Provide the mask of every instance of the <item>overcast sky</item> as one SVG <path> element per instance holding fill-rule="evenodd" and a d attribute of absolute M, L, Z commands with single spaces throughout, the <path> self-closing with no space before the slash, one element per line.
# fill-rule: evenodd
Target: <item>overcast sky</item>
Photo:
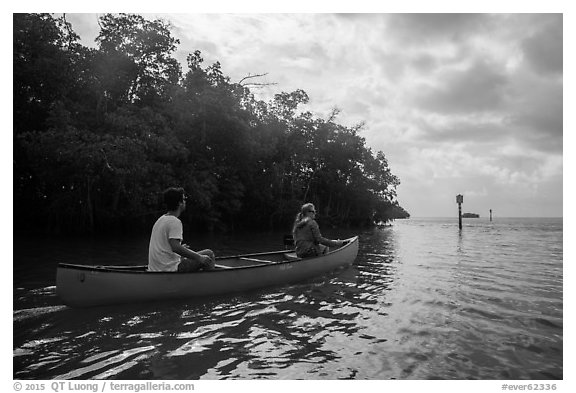
<path fill-rule="evenodd" d="M 255 92 L 258 98 L 267 100 L 277 93 L 303 89 L 310 97 L 310 104 L 302 108 L 326 119 L 333 107 L 342 110 L 337 121 L 349 127 L 363 121 L 366 127 L 361 134 L 374 152 L 383 150 L 393 172 L 402 181 L 398 189 L 398 201 L 415 217 L 443 217 L 457 215 L 456 194 L 464 194 L 463 210 L 487 217 L 491 208 L 495 217 L 563 216 L 563 18 L 561 14 L 305 14 L 142 14 L 148 19 L 163 18 L 171 23 L 173 36 L 181 41 L 176 56 L 184 65 L 187 54 L 200 50 L 207 66 L 218 60 L 225 75 L 236 81 L 250 74 L 267 74 L 263 81 L 277 84 Z M 93 46 L 98 30 L 98 14 L 66 14 L 84 45 Z"/>

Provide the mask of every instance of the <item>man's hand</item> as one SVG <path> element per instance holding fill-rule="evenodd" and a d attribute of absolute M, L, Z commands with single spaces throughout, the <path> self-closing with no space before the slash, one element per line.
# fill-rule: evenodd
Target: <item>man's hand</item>
<path fill-rule="evenodd" d="M 201 263 L 205 266 L 210 268 L 214 268 L 215 266 L 215 262 L 210 256 L 206 255 L 201 255 Z"/>

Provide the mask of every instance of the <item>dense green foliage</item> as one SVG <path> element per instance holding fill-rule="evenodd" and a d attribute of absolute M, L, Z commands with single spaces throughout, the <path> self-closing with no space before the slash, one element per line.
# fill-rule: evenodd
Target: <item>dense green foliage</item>
<path fill-rule="evenodd" d="M 161 212 L 160 194 L 167 186 L 178 185 L 186 189 L 191 201 L 183 218 L 189 226 L 205 230 L 245 228 L 288 228 L 300 205 L 309 201 L 317 205 L 324 223 L 336 225 L 361 225 L 408 215 L 395 200 L 398 178 L 392 174 L 383 152 L 372 153 L 360 136 L 361 126 L 349 128 L 335 123 L 336 111 L 326 119 L 315 118 L 310 112 L 298 112 L 298 107 L 309 100 L 304 90 L 277 94 L 271 102 L 258 101 L 248 88 L 224 75 L 219 62 L 205 67 L 199 50 L 189 55 L 186 73 L 172 55 L 179 41 L 171 36 L 168 25 L 162 20 L 149 21 L 138 15 L 106 15 L 101 18 L 96 50 L 84 47 L 66 19 L 46 14 L 15 14 L 13 44 L 14 80 L 14 184 L 15 228 L 43 228 L 49 231 L 106 231 L 115 228 L 147 229 Z"/>

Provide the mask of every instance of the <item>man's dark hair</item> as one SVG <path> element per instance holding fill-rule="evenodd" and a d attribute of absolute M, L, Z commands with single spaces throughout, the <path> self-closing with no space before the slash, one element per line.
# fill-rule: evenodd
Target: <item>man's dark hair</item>
<path fill-rule="evenodd" d="M 185 196 L 185 192 L 183 188 L 171 187 L 163 192 L 164 201 L 166 205 L 168 210 L 172 211 L 177 209 L 180 202 L 182 202 Z"/>

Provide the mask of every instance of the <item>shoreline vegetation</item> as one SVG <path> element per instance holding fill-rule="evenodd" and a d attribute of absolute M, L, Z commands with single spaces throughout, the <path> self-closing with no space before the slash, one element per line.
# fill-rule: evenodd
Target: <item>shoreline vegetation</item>
<path fill-rule="evenodd" d="M 38 230 L 48 233 L 105 233 L 116 230 L 148 230 L 161 211 L 160 194 L 167 187 L 177 185 L 186 188 L 191 203 L 181 220 L 193 231 L 229 231 L 247 229 L 281 229 L 290 227 L 295 213 L 303 202 L 311 202 L 318 206 L 323 225 L 347 227 L 372 225 L 410 216 L 396 200 L 396 188 L 401 182 L 391 171 L 384 152 L 372 152 L 360 135 L 364 124 L 346 127 L 337 123 L 338 108 L 322 118 L 297 110 L 310 99 L 304 90 L 276 94 L 269 102 L 257 100 L 252 92 L 268 84 L 259 83 L 261 75 L 249 75 L 236 82 L 224 74 L 218 61 L 205 67 L 200 50 L 188 55 L 186 71 L 173 55 L 180 41 L 171 35 L 169 24 L 161 19 L 151 21 L 134 14 L 105 14 L 98 19 L 101 30 L 96 39 L 97 48 L 84 47 L 65 16 L 57 18 L 50 14 L 13 14 L 13 152 L 14 210 L 20 212 L 14 223 L 15 231 Z"/>

